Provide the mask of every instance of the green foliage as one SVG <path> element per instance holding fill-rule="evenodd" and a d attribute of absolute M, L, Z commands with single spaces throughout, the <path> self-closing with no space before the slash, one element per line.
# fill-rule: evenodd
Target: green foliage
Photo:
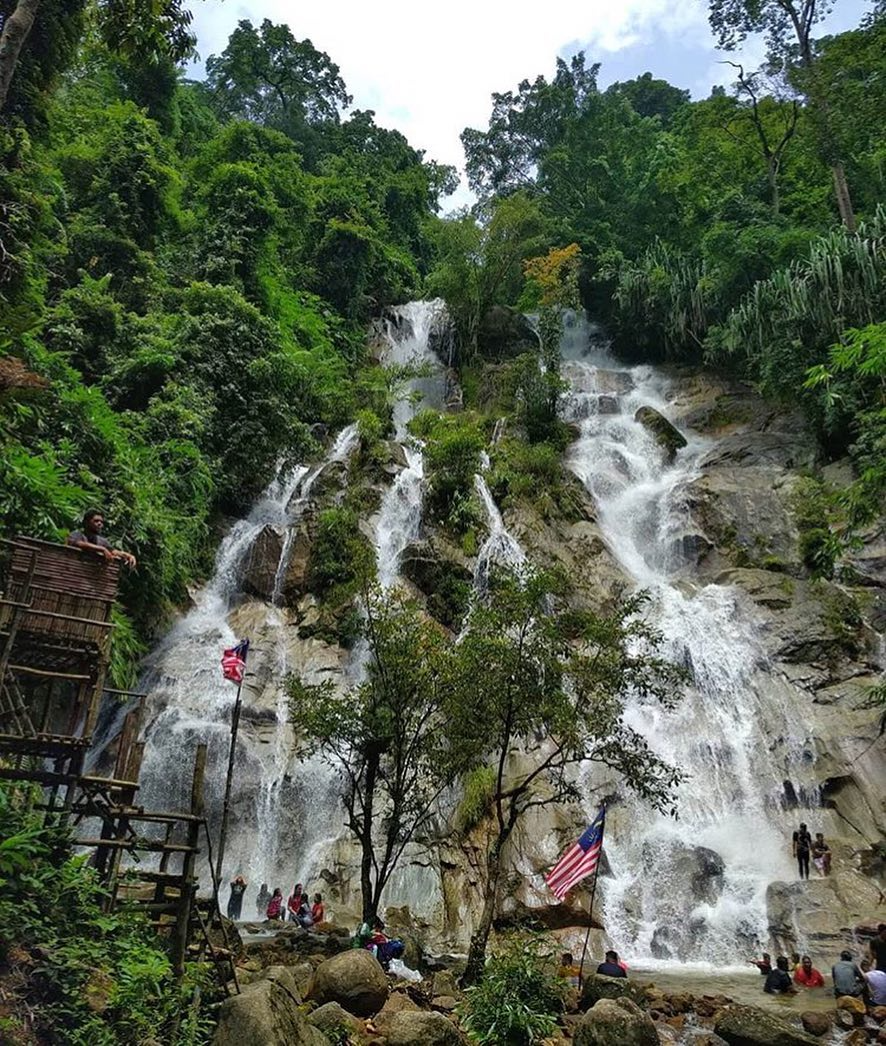
<path fill-rule="evenodd" d="M 337 507 L 325 510 L 318 517 L 316 535 L 311 548 L 309 571 L 309 582 L 313 590 L 324 596 L 332 592 L 339 598 L 346 593 L 352 593 L 367 577 L 374 566 L 373 554 L 368 542 L 359 530 L 359 517 L 351 508 Z"/>
<path fill-rule="evenodd" d="M 464 835 L 481 822 L 490 811 L 495 789 L 495 770 L 489 766 L 483 765 L 472 769 L 462 779 L 462 796 L 455 814 L 455 826 Z"/>
<path fill-rule="evenodd" d="M 44 826 L 32 807 L 33 797 L 20 787 L 3 782 L 0 791 L 0 959 L 5 967 L 15 969 L 16 976 L 6 979 L 5 1011 L 15 1032 L 40 1036 L 40 1041 L 60 1041 L 59 1030 L 64 1029 L 64 1042 L 77 1046 L 135 1046 L 151 1036 L 174 1046 L 196 1046 L 209 1041 L 213 1025 L 205 1009 L 195 1008 L 182 1020 L 198 987 L 206 1005 L 214 999 L 208 971 L 199 965 L 189 964 L 181 984 L 174 981 L 171 964 L 159 938 L 142 916 L 123 913 L 106 914 L 101 910 L 102 891 L 84 857 L 72 856 L 69 837 L 63 830 Z"/>
<path fill-rule="evenodd" d="M 410 432 L 424 442 L 424 473 L 427 484 L 427 510 L 431 516 L 459 533 L 467 530 L 473 519 L 472 503 L 474 478 L 480 467 L 480 455 L 486 443 L 478 419 L 470 414 L 441 414 L 427 410 L 419 413 L 410 424 Z"/>
<path fill-rule="evenodd" d="M 557 974 L 553 942 L 533 934 L 519 934 L 506 939 L 499 951 L 487 961 L 481 983 L 467 989 L 464 1002 L 459 1010 L 461 1021 L 471 1042 L 479 1044 L 518 1046 L 533 1046 L 547 1040 L 555 1031 L 558 1018 L 563 1011 L 567 985 Z"/>
<path fill-rule="evenodd" d="M 562 465 L 562 446 L 548 442 L 527 443 L 519 439 L 507 437 L 498 442 L 491 450 L 492 465 L 487 484 L 500 507 L 526 500 L 545 516 L 559 515 L 568 518 L 574 517 L 576 509 L 572 495 L 572 483 Z"/>
<path fill-rule="evenodd" d="M 442 630 L 402 596 L 371 592 L 366 599 L 365 633 L 369 654 L 366 680 L 344 693 L 329 684 L 307 685 L 293 676 L 287 682 L 293 723 L 301 733 L 301 748 L 306 752 L 320 752 L 342 775 L 346 824 L 360 846 L 362 858 L 361 887 L 364 919 L 370 922 L 378 910 L 383 890 L 402 857 L 404 848 L 430 826 L 437 800 L 464 765 L 463 752 L 449 742 L 450 682 L 456 647 L 445 640 Z"/>
<path fill-rule="evenodd" d="M 829 497 L 823 485 L 810 477 L 803 477 L 793 491 L 791 500 L 799 536 L 799 551 L 804 563 L 815 577 L 831 578 L 834 573 L 835 564 L 844 547 L 835 527 L 833 500 Z"/>

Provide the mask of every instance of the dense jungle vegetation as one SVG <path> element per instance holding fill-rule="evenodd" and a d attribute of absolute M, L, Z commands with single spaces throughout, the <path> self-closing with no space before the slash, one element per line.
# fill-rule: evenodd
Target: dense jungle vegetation
<path fill-rule="evenodd" d="M 94 501 L 107 509 L 115 541 L 137 553 L 141 566 L 127 581 L 116 640 L 116 676 L 124 680 L 142 646 L 207 569 L 223 515 L 243 511 L 282 459 L 310 455 L 326 431 L 362 412 L 362 429 L 386 431 L 390 393 L 367 358 L 364 325 L 388 305 L 427 293 L 445 297 L 457 329 L 459 366 L 469 408 L 515 414 L 530 439 L 506 441 L 494 461 L 498 496 L 530 486 L 558 497 L 556 458 L 567 436 L 556 422 L 556 392 L 519 347 L 507 306 L 538 310 L 545 293 L 530 260 L 576 244 L 580 301 L 611 330 L 617 349 L 636 358 L 714 365 L 756 382 L 767 395 L 801 401 L 831 455 L 853 452 L 861 480 L 828 509 L 832 528 L 862 524 L 878 505 L 884 481 L 884 162 L 886 158 L 886 18 L 876 6 L 858 29 L 827 39 L 813 36 L 821 5 L 805 0 L 805 35 L 796 36 L 783 3 L 711 0 L 711 27 L 727 51 L 752 32 L 767 34 L 768 64 L 753 73 L 735 64 L 735 86 L 700 100 L 650 74 L 600 89 L 600 67 L 579 53 L 555 71 L 494 95 L 488 128 L 462 133 L 470 184 L 479 199 L 472 211 L 441 219 L 437 202 L 456 185 L 454 170 L 429 161 L 397 132 L 378 127 L 371 112 L 349 110 L 350 97 L 335 61 L 280 24 L 240 22 L 222 54 L 207 57 L 204 82 L 185 80 L 183 64 L 195 51 L 188 9 L 178 0 L 145 6 L 120 0 L 43 0 L 19 51 L 1 48 L 0 210 L 0 513 L 3 529 L 57 538 Z M 471 515 L 455 493 L 479 449 L 478 421 L 470 417 L 443 425 L 424 418 L 422 436 L 430 441 L 432 509 Z M 0 0 L 4 37 L 9 38 L 26 4 Z"/>

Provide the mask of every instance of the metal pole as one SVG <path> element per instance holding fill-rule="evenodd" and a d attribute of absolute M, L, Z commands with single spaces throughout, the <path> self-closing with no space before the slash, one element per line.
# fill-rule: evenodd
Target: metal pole
<path fill-rule="evenodd" d="M 580 992 L 582 987 L 584 975 L 583 971 L 593 919 L 593 907 L 600 863 L 599 858 L 595 868 L 589 907 L 589 919 L 579 969 L 578 987 Z"/>
<path fill-rule="evenodd" d="M 241 708 L 241 695 L 243 683 L 242 678 L 238 686 L 236 699 L 232 715 L 230 747 L 225 789 L 215 876 L 220 889 L 222 879 L 222 873 L 228 821 L 230 797 L 235 757 L 235 752 Z"/>

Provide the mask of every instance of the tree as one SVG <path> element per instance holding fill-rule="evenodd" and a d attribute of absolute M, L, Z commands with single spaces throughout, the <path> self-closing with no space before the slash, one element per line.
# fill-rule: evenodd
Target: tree
<path fill-rule="evenodd" d="M 471 188 L 483 199 L 497 194 L 506 195 L 533 183 L 539 161 L 544 152 L 560 140 L 567 120 L 582 111 L 590 97 L 596 94 L 599 64 L 586 66 L 584 52 L 579 52 L 567 63 L 558 57 L 555 76 L 550 83 L 541 75 L 531 83 L 527 80 L 521 81 L 516 92 L 494 93 L 492 112 L 486 132 L 466 127 L 461 136 L 466 158 L 466 168 Z"/>
<path fill-rule="evenodd" d="M 645 117 L 658 117 L 663 127 L 668 129 L 677 110 L 682 106 L 690 102 L 690 92 L 676 87 L 663 80 L 653 78 L 649 71 L 632 80 L 614 83 L 604 92 L 608 96 L 614 96 L 626 99 L 638 114 Z"/>
<path fill-rule="evenodd" d="M 640 616 L 645 597 L 632 596 L 609 618 L 569 607 L 568 587 L 558 574 L 537 572 L 519 579 L 503 573 L 494 578 L 487 603 L 474 607 L 466 632 L 459 641 L 457 667 L 461 680 L 451 692 L 470 703 L 452 718 L 458 730 L 457 743 L 462 750 L 492 764 L 495 776 L 491 794 L 492 822 L 486 856 L 482 914 L 471 941 L 465 978 L 471 984 L 481 977 L 485 953 L 496 912 L 507 846 L 518 824 L 529 810 L 579 798 L 575 775 L 579 765 L 590 761 L 608 767 L 657 810 L 667 809 L 681 773 L 651 752 L 645 740 L 624 721 L 626 694 L 672 707 L 678 695 L 682 672 L 656 654 L 662 639 Z M 510 760 L 515 748 L 522 752 L 519 761 Z"/>
<path fill-rule="evenodd" d="M 12 12 L 5 17 L 0 35 L 0 111 L 4 107 L 13 75 L 26 40 L 32 28 L 40 6 L 40 0 L 18 0 Z"/>
<path fill-rule="evenodd" d="M 794 99 L 788 107 L 776 115 L 782 115 L 782 121 L 773 134 L 765 115 L 767 98 L 760 98 L 762 73 L 745 74 L 743 67 L 736 63 L 728 63 L 738 70 L 737 86 L 739 97 L 745 98 L 746 104 L 739 109 L 737 116 L 751 124 L 766 166 L 773 215 L 779 216 L 780 202 L 778 178 L 785 150 L 796 132 L 799 113 L 799 103 Z M 730 124 L 723 126 L 728 134 L 733 134 Z"/>
<path fill-rule="evenodd" d="M 316 161 L 320 152 L 318 128 L 325 124 L 337 125 L 340 111 L 352 102 L 337 66 L 326 53 L 316 50 L 310 40 L 297 41 L 286 24 L 276 25 L 266 18 L 257 30 L 249 20 L 241 20 L 232 34 L 224 51 L 207 59 L 207 83 L 219 113 L 226 119 L 245 119 L 284 132 L 299 144 L 309 163 Z"/>
<path fill-rule="evenodd" d="M 538 203 L 522 192 L 496 201 L 490 217 L 484 224 L 467 213 L 437 225 L 438 262 L 426 281 L 428 292 L 444 298 L 455 326 L 459 347 L 468 359 L 477 353 L 480 327 L 483 317 L 492 305 L 515 302 L 520 292 L 523 260 L 539 247 L 545 227 Z"/>
<path fill-rule="evenodd" d="M 528 259 L 523 265 L 528 285 L 523 300 L 532 300 L 539 310 L 539 329 L 543 370 L 544 402 L 540 410 L 530 410 L 531 390 L 535 390 L 536 384 L 532 378 L 522 391 L 524 421 L 530 441 L 537 442 L 551 436 L 557 424 L 558 400 L 563 389 L 560 346 L 563 312 L 568 309 L 576 310 L 579 306 L 578 278 L 581 259 L 579 245 L 572 243 L 565 247 L 552 249 L 545 255 Z"/>
<path fill-rule="evenodd" d="M 818 66 L 812 34 L 813 27 L 832 9 L 834 0 L 711 0 L 709 20 L 719 46 L 732 51 L 751 33 L 765 33 L 770 62 L 775 68 L 792 70 L 798 87 L 806 96 L 816 115 L 821 154 L 831 167 L 840 216 L 849 231 L 855 230 L 855 217 L 838 141 L 831 126 L 830 108 L 824 83 L 818 75 Z"/>
<path fill-rule="evenodd" d="M 292 676 L 287 683 L 292 717 L 305 751 L 318 751 L 342 776 L 346 825 L 360 846 L 363 919 L 370 922 L 378 912 L 384 890 L 409 844 L 429 826 L 439 797 L 461 770 L 461 752 L 449 743 L 449 711 L 458 705 L 450 697 L 453 651 L 441 629 L 422 615 L 416 604 L 395 595 L 372 593 L 367 596 L 365 632 L 369 650 L 366 681 L 345 692 L 337 694 L 331 684 L 309 685 Z"/>

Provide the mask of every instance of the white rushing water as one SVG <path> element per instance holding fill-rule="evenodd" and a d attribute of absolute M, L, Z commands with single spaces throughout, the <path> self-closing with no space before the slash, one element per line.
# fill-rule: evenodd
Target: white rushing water
<path fill-rule="evenodd" d="M 217 837 L 228 755 L 231 718 L 237 687 L 221 676 L 220 652 L 243 636 L 236 636 L 228 620 L 241 598 L 240 573 L 249 550 L 264 528 L 270 526 L 286 538 L 306 507 L 310 490 L 325 467 L 346 460 L 358 443 L 355 425 L 341 431 L 323 461 L 311 468 L 300 465 L 281 473 L 257 500 L 247 517 L 235 523 L 218 548 L 212 578 L 196 596 L 192 609 L 181 618 L 146 660 L 141 687 L 148 695 L 140 800 L 147 806 L 164 809 L 187 809 L 194 750 L 200 741 L 208 744 L 205 796 L 207 812 Z M 317 765 L 297 763 L 293 756 L 285 692 L 280 685 L 271 723 L 262 711 L 270 744 L 256 738 L 247 723 L 253 675 L 259 665 L 282 683 L 287 670 L 282 612 L 270 604 L 250 621 L 262 634 L 262 642 L 254 646 L 248 658 L 232 802 L 232 816 L 225 867 L 247 875 L 251 883 L 298 877 L 299 869 L 288 870 L 282 853 L 310 851 L 318 826 L 311 818 L 293 818 L 282 834 L 285 810 L 294 794 L 307 806 L 324 801 L 332 785 L 329 774 L 319 774 Z M 290 543 L 284 539 L 283 568 Z"/>
<path fill-rule="evenodd" d="M 382 357 L 383 366 L 410 366 L 424 371 L 423 375 L 407 380 L 393 408 L 394 435 L 405 455 L 406 467 L 400 471 L 383 498 L 375 530 L 378 579 L 382 588 L 388 589 L 397 581 L 403 551 L 419 537 L 423 502 L 423 459 L 420 445 L 408 436 L 408 424 L 421 407 L 443 407 L 446 383 L 440 362 L 429 345 L 432 334 L 446 317 L 442 301 L 414 301 L 395 308 L 385 327 L 386 348 Z"/>
<path fill-rule="evenodd" d="M 658 815 L 629 795 L 611 820 L 605 845 L 614 877 L 601 880 L 607 932 L 620 952 L 647 965 L 659 961 L 740 963 L 743 950 L 768 941 L 765 894 L 770 881 L 795 877 L 789 854 L 789 820 L 777 806 L 793 750 L 800 750 L 804 729 L 791 695 L 769 681 L 751 604 L 735 588 L 694 582 L 683 554 L 682 536 L 691 531 L 684 494 L 714 442 L 686 431 L 688 443 L 672 463 L 634 416 L 640 406 L 651 406 L 668 417 L 671 390 L 665 377 L 648 366 L 626 368 L 610 358 L 604 346 L 576 322 L 564 342 L 563 374 L 571 386 L 565 402 L 568 415 L 580 424 L 580 436 L 570 450 L 568 464 L 595 497 L 603 537 L 631 580 L 650 595 L 648 615 L 664 636 L 666 656 L 688 668 L 691 681 L 676 712 L 635 700 L 629 704 L 627 721 L 647 738 L 653 751 L 685 769 L 689 776 L 677 793 L 678 820 Z"/>

